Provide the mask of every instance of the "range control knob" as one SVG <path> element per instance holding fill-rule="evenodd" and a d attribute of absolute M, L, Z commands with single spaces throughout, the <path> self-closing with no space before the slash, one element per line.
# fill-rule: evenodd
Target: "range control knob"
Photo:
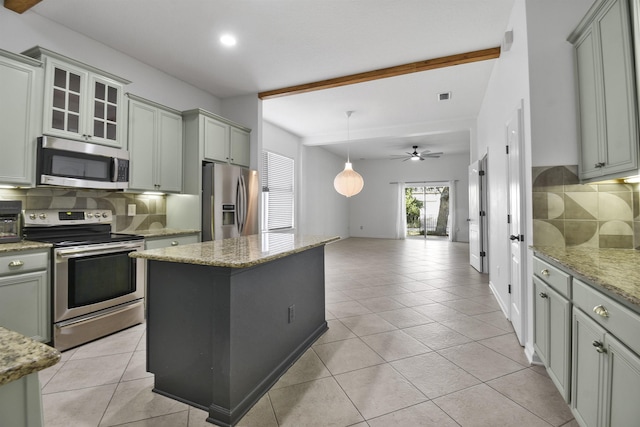
<path fill-rule="evenodd" d="M 29 217 L 31 220 L 35 220 L 37 217 L 38 216 L 34 213 L 30 213 L 29 216 Z"/>
<path fill-rule="evenodd" d="M 108 213 L 107 212 L 103 212 L 102 215 L 103 218 L 107 218 L 108 217 Z"/>
<path fill-rule="evenodd" d="M 38 216 L 40 219 L 45 220 L 47 217 L 48 216 L 44 213 L 40 213 Z"/>
<path fill-rule="evenodd" d="M 86 217 L 90 219 L 93 218 L 93 214 L 89 212 L 87 212 L 86 215 Z"/>

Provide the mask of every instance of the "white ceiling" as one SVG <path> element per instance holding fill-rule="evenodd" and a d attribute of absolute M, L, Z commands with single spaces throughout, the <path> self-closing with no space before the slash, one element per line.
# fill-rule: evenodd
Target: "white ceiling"
<path fill-rule="evenodd" d="M 434 58 L 500 46 L 514 0 L 44 0 L 33 8 L 34 12 L 94 39 L 221 98 L 250 94 Z M 412 150 L 410 146 L 419 145 L 419 151 L 469 152 L 469 127 L 477 115 L 494 62 L 490 60 L 269 100 L 263 103 L 264 119 L 301 137 L 306 145 L 321 145 L 343 156 L 349 147 L 352 158 L 385 158 Z M 217 40 L 223 32 L 235 33 L 239 43 L 232 49 L 222 47 Z M 451 100 L 439 102 L 436 95 L 442 92 L 452 92 Z M 348 135 L 346 113 L 352 109 Z"/>

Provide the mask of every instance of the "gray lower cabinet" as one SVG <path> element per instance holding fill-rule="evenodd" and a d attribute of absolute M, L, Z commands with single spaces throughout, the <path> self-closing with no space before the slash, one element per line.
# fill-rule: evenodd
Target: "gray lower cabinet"
<path fill-rule="evenodd" d="M 571 304 L 568 299 L 564 297 L 535 276 L 533 280 L 535 292 L 535 332 L 534 347 L 538 355 L 546 366 L 548 374 L 561 393 L 565 401 L 569 402 L 570 394 L 570 386 L 571 336 Z"/>
<path fill-rule="evenodd" d="M 0 256 L 0 324 L 4 327 L 41 342 L 49 342 L 51 337 L 50 300 L 50 291 L 48 271 L 49 259 L 49 250 L 41 251 L 16 251 Z"/>
<path fill-rule="evenodd" d="M 535 293 L 534 306 L 534 347 L 537 354 L 544 364 L 550 377 L 561 393 L 565 401 L 569 402 L 570 396 L 571 352 L 571 309 L 572 305 L 569 299 L 571 295 L 571 276 L 538 258 L 534 258 L 534 271 L 533 284 Z"/>
<path fill-rule="evenodd" d="M 582 426 L 621 427 L 637 425 L 640 419 L 640 407 L 638 397 L 640 393 L 640 341 L 640 315 L 632 311 L 581 281 L 574 280 L 573 338 L 573 365 L 571 407 L 575 417 Z"/>
<path fill-rule="evenodd" d="M 638 174 L 638 140 L 635 72 L 629 0 L 597 0 L 574 31 L 569 37 L 569 41 L 574 44 L 579 114 L 580 148 L 579 176 L 583 182 L 595 181 Z"/>

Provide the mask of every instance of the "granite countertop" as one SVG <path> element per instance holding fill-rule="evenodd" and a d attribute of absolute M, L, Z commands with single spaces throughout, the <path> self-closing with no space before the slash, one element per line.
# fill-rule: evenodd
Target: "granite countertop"
<path fill-rule="evenodd" d="M 161 228 L 163 229 L 141 230 L 137 230 L 134 232 L 127 232 L 124 234 L 133 234 L 142 236 L 146 238 L 163 237 L 183 235 L 187 235 L 200 233 L 200 230 L 190 229 L 183 229 Z"/>
<path fill-rule="evenodd" d="M 15 251 L 23 251 L 37 249 L 42 249 L 51 248 L 53 245 L 49 243 L 36 242 L 32 241 L 24 240 L 19 242 L 13 243 L 4 243 L 0 244 L 0 253 L 3 253 Z"/>
<path fill-rule="evenodd" d="M 129 253 L 131 257 L 151 260 L 234 268 L 244 268 L 253 266 L 307 250 L 340 239 L 338 236 L 332 236 L 302 235 L 290 233 L 263 233 L 235 238 L 198 243 Z"/>
<path fill-rule="evenodd" d="M 535 253 L 553 262 L 578 278 L 594 286 L 603 288 L 607 294 L 611 295 L 627 305 L 632 304 L 635 311 L 640 311 L 640 251 L 631 249 L 583 249 L 544 247 L 532 247 Z"/>
<path fill-rule="evenodd" d="M 16 332 L 0 327 L 0 386 L 19 379 L 30 374 L 54 365 L 59 361 L 61 356 L 58 350 L 49 346 L 33 340 Z"/>

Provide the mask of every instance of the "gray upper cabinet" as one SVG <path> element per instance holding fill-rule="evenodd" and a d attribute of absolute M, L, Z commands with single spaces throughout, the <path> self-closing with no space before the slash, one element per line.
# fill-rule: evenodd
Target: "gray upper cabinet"
<path fill-rule="evenodd" d="M 623 177 L 638 174 L 638 136 L 635 73 L 631 21 L 628 0 L 597 0 L 568 39 L 574 45 L 579 113 L 580 155 L 580 179 L 584 182 Z"/>
<path fill-rule="evenodd" d="M 188 144 L 198 145 L 200 149 L 200 160 L 228 163 L 244 167 L 250 167 L 250 130 L 219 116 L 201 109 L 184 112 L 185 133 Z"/>
<path fill-rule="evenodd" d="M 0 150 L 3 154 L 0 158 L 0 183 L 10 185 L 33 186 L 35 178 L 34 168 L 35 162 L 35 140 L 41 130 L 41 120 L 42 64 L 36 60 L 2 50 L 0 50 Z"/>
<path fill-rule="evenodd" d="M 129 188 L 133 190 L 170 192 L 182 192 L 182 154 L 183 146 L 182 117 L 180 112 L 128 93 L 128 142 L 130 157 L 130 177 Z"/>
<path fill-rule="evenodd" d="M 124 86 L 130 82 L 119 77 L 39 47 L 34 47 L 23 54 L 42 60 L 45 66 L 43 117 L 43 134 L 112 146 L 126 149 L 125 140 Z"/>

